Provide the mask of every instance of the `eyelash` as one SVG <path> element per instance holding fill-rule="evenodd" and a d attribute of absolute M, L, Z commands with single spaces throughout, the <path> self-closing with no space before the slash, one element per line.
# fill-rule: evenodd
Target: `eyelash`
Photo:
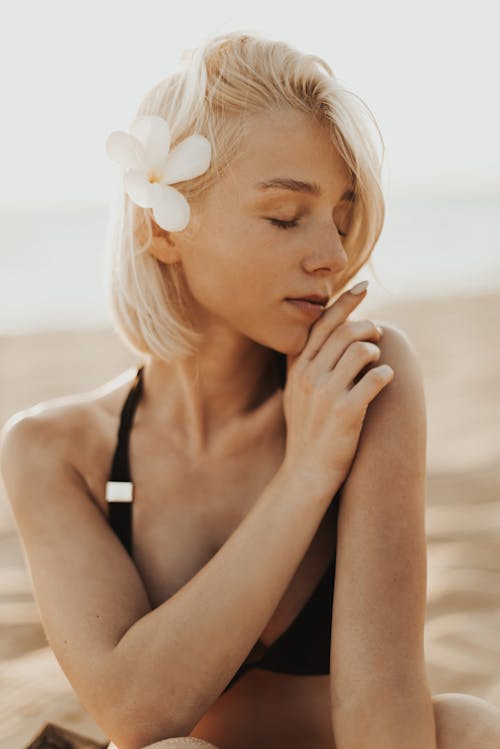
<path fill-rule="evenodd" d="M 279 228 L 286 229 L 290 228 L 294 228 L 297 224 L 297 220 L 286 221 L 273 218 L 268 219 L 271 223 Z M 343 237 L 347 237 L 347 233 L 339 231 L 339 235 Z"/>

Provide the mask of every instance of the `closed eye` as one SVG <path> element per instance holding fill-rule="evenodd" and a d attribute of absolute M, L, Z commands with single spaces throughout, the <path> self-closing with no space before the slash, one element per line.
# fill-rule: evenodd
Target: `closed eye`
<path fill-rule="evenodd" d="M 280 228 L 284 229 L 293 228 L 298 225 L 298 219 L 286 221 L 274 218 L 270 218 L 269 220 L 271 224 Z M 339 235 L 346 238 L 347 233 L 342 232 L 338 231 Z"/>
<path fill-rule="evenodd" d="M 287 221 L 274 218 L 270 218 L 269 220 L 271 224 L 284 229 L 291 228 L 297 226 L 298 222 L 296 219 Z"/>

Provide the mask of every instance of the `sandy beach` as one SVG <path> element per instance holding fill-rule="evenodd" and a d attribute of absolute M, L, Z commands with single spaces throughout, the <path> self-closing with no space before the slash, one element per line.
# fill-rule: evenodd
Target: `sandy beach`
<path fill-rule="evenodd" d="M 372 305 L 368 297 L 357 312 L 403 329 L 413 344 L 421 362 L 427 400 L 428 432 L 426 512 L 426 531 L 428 546 L 428 595 L 425 633 L 427 672 L 432 693 L 461 692 L 478 696 L 500 706 L 500 348 L 499 343 L 500 293 L 406 301 L 402 298 Z M 12 514 L 4 496 L 0 500 L 0 749 L 22 749 L 48 720 L 104 741 L 105 737 L 78 701 L 45 640 Z M 0 425 L 15 412 L 49 398 L 86 391 L 111 379 L 137 362 L 112 330 L 98 329 L 0 337 Z"/>

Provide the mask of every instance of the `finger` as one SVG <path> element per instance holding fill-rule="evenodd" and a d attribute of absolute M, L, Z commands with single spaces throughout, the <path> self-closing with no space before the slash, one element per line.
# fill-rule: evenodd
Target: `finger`
<path fill-rule="evenodd" d="M 391 382 L 394 376 L 394 370 L 387 364 L 383 364 L 369 370 L 350 390 L 347 394 L 347 397 L 354 399 L 359 408 L 368 405 L 385 386 Z"/>
<path fill-rule="evenodd" d="M 363 340 L 361 341 L 354 341 L 346 350 L 333 369 L 326 373 L 329 377 L 329 380 L 336 391 L 342 391 L 349 390 L 354 380 L 366 366 L 375 362 L 380 358 L 381 352 L 379 347 L 375 344 L 368 341 Z"/>
<path fill-rule="evenodd" d="M 366 297 L 368 280 L 356 285 L 342 294 L 323 314 L 313 325 L 311 328 L 308 339 L 301 353 L 304 359 L 311 360 L 317 354 L 332 331 L 346 320 L 349 315 L 360 303 Z M 360 293 L 353 293 L 353 290 L 357 292 L 360 288 Z"/>
<path fill-rule="evenodd" d="M 327 339 L 310 364 L 313 371 L 319 374 L 335 368 L 346 351 L 348 347 L 356 341 L 372 341 L 375 343 L 379 343 L 382 337 L 382 330 L 372 321 L 368 319 L 362 319 L 357 321 L 349 320 L 341 324 Z"/>
<path fill-rule="evenodd" d="M 287 355 L 286 365 L 288 374 L 291 367 L 299 356 L 309 360 L 313 358 L 321 348 L 325 340 L 331 333 L 334 328 L 341 324 L 366 296 L 368 281 L 364 281 L 357 284 L 346 291 L 335 301 L 311 327 L 307 341 L 302 350 L 296 355 Z"/>

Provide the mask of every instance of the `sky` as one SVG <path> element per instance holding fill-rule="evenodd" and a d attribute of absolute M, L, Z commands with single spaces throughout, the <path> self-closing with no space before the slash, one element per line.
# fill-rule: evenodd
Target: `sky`
<path fill-rule="evenodd" d="M 0 164 L 0 210 L 61 205 L 104 205 L 109 202 L 119 167 L 109 160 L 103 147 L 109 131 L 127 129 L 145 92 L 178 67 L 182 53 L 212 35 L 240 29 L 286 41 L 304 52 L 320 55 L 329 63 L 340 82 L 364 101 L 374 115 L 386 145 L 382 180 L 387 194 L 500 195 L 500 98 L 498 94 L 500 5 L 497 0 L 477 0 L 473 3 L 456 0 L 421 0 L 417 3 L 394 0 L 291 3 L 224 1 L 172 3 L 165 0 L 89 0 L 79 3 L 57 0 L 17 0 L 3 5 L 0 27 L 0 69 L 2 73 Z"/>

